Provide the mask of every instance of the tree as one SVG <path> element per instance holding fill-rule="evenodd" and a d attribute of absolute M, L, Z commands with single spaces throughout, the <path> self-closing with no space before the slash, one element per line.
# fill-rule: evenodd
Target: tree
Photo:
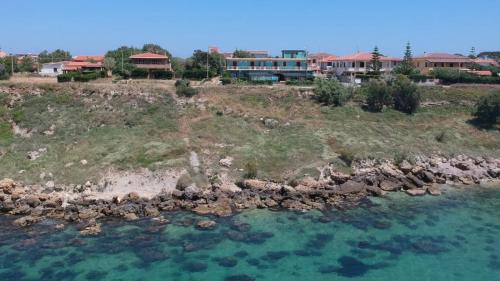
<path fill-rule="evenodd" d="M 130 74 L 135 67 L 131 62 L 129 58 L 131 55 L 136 54 L 142 52 L 139 48 L 123 46 L 113 50 L 111 50 L 106 53 L 105 58 L 113 58 L 115 61 L 115 67 L 111 70 L 114 72 L 118 72 L 118 73 L 130 75 Z"/>
<path fill-rule="evenodd" d="M 33 72 L 34 70 L 34 65 L 33 60 L 31 57 L 27 56 L 22 59 L 20 64 L 19 67 L 19 71 L 24 72 Z"/>
<path fill-rule="evenodd" d="M 393 103 L 393 99 L 390 88 L 385 81 L 381 80 L 371 80 L 368 84 L 366 88 L 367 94 L 367 101 L 368 109 L 372 111 L 379 112 L 383 110 L 384 106 L 388 106 Z"/>
<path fill-rule="evenodd" d="M 182 58 L 178 57 L 174 57 L 173 59 L 172 57 L 171 63 L 173 71 L 176 77 L 182 77 L 184 72 L 186 68 L 186 60 Z"/>
<path fill-rule="evenodd" d="M 108 74 L 108 76 L 112 76 L 112 72 L 113 70 L 116 66 L 116 62 L 114 58 L 112 57 L 105 57 L 103 63 L 103 67 L 107 70 Z"/>
<path fill-rule="evenodd" d="M 476 58 L 476 54 L 475 47 L 471 47 L 471 49 L 469 53 L 469 56 L 468 57 L 472 59 L 475 59 Z"/>
<path fill-rule="evenodd" d="M 248 51 L 240 50 L 236 49 L 233 53 L 233 57 L 236 58 L 254 58 L 255 56 L 249 52 Z"/>
<path fill-rule="evenodd" d="M 418 71 L 417 70 L 414 65 L 413 62 L 412 52 L 410 42 L 408 42 L 406 46 L 406 48 L 404 56 L 402 63 L 397 66 L 393 71 L 397 74 L 407 75 L 408 76 L 416 73 Z"/>
<path fill-rule="evenodd" d="M 392 89 L 394 101 L 394 105 L 395 109 L 406 113 L 411 114 L 415 113 L 419 106 L 421 97 L 417 87 L 409 78 L 403 75 L 398 75 L 395 80 L 392 86 Z"/>
<path fill-rule="evenodd" d="M 376 45 L 372 53 L 372 58 L 370 63 L 370 67 L 369 67 L 373 75 L 379 75 L 382 67 L 382 64 L 380 60 L 381 55 L 377 46 Z"/>
<path fill-rule="evenodd" d="M 60 49 L 56 49 L 56 50 L 52 52 L 48 52 L 47 50 L 42 51 L 39 55 L 39 62 L 42 63 L 54 62 L 65 61 L 71 60 L 71 55 L 69 51 L 65 51 Z"/>
<path fill-rule="evenodd" d="M 474 114 L 478 119 L 481 122 L 489 126 L 500 123 L 500 92 L 493 92 L 492 94 L 483 97 L 477 102 L 476 107 Z"/>
<path fill-rule="evenodd" d="M 9 73 L 6 68 L 4 64 L 0 62 L 0 80 L 5 80 L 9 79 L 10 76 Z"/>
<path fill-rule="evenodd" d="M 314 97 L 317 101 L 326 105 L 338 106 L 342 106 L 349 100 L 350 96 L 348 90 L 341 83 L 336 80 L 316 79 L 314 87 Z"/>
<path fill-rule="evenodd" d="M 221 54 L 215 53 L 210 54 L 204 51 L 199 50 L 195 50 L 192 56 L 187 60 L 184 73 L 184 78 L 198 79 L 202 79 L 207 77 L 207 67 L 208 69 L 208 77 L 214 77 L 218 75 L 222 75 L 224 68 L 224 59 Z M 208 62 L 208 67 L 206 66 Z"/>
<path fill-rule="evenodd" d="M 486 52 L 482 52 L 477 55 L 478 57 L 483 58 L 487 58 L 491 59 L 500 60 L 500 51 L 488 51 Z"/>
<path fill-rule="evenodd" d="M 169 58 L 173 58 L 172 57 L 171 53 L 167 50 L 156 44 L 149 43 L 143 45 L 142 52 L 148 52 L 152 53 L 165 55 L 169 57 Z"/>

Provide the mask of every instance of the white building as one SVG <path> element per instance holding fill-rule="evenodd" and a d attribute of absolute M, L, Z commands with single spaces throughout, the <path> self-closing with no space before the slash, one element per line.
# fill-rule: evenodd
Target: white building
<path fill-rule="evenodd" d="M 54 76 L 54 77 L 63 73 L 64 62 L 55 62 L 53 63 L 47 63 L 43 64 L 39 74 L 43 76 Z"/>

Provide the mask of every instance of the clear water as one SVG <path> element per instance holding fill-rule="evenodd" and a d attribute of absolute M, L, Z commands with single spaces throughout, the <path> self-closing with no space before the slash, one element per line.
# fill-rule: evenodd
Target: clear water
<path fill-rule="evenodd" d="M 500 280 L 500 188 L 476 188 L 452 189 L 440 197 L 411 198 L 399 193 L 388 199 L 378 199 L 367 202 L 362 208 L 351 210 L 299 213 L 284 211 L 255 210 L 247 211 L 230 218 L 211 218 L 219 222 L 216 229 L 208 231 L 197 230 L 191 223 L 202 218 L 187 212 L 165 214 L 172 222 L 161 227 L 149 219 L 130 223 L 111 221 L 104 223 L 102 236 L 88 238 L 81 238 L 75 228 L 71 227 L 62 232 L 56 232 L 46 225 L 39 225 L 27 230 L 14 229 L 11 225 L 11 218 L 3 216 L 0 220 L 0 280 L 246 280 L 441 280 Z"/>

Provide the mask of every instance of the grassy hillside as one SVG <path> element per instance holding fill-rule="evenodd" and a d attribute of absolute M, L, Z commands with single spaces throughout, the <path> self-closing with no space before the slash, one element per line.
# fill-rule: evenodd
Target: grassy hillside
<path fill-rule="evenodd" d="M 322 107 L 307 97 L 305 92 L 293 88 L 243 87 L 203 87 L 199 96 L 192 100 L 180 100 L 172 96 L 173 88 L 156 92 L 150 95 L 99 95 L 93 92 L 76 94 L 72 91 L 58 88 L 41 95 L 26 95 L 11 107 L 13 96 L 4 94 L 0 95 L 0 174 L 33 183 L 40 182 L 40 173 L 52 173 L 57 181 L 63 183 L 79 183 L 98 178 L 109 168 L 127 170 L 145 167 L 150 169 L 189 168 L 189 157 L 192 151 L 198 153 L 203 170 L 218 171 L 218 161 L 227 156 L 235 158 L 230 173 L 236 177 L 241 177 L 247 164 L 251 163 L 257 167 L 259 178 L 286 179 L 318 172 L 314 169 L 328 162 L 334 162 L 341 168 L 348 169 L 346 162 L 353 158 L 402 158 L 420 154 L 440 153 L 447 155 L 462 154 L 500 156 L 500 132 L 496 130 L 483 130 L 470 124 L 471 104 L 479 97 L 498 88 L 426 88 L 424 95 L 426 101 L 447 103 L 422 108 L 412 116 L 392 110 L 376 113 L 364 111 L 357 103 L 340 108 Z M 21 128 L 31 130 L 31 137 L 15 135 L 10 124 L 11 119 Z M 48 150 L 35 160 L 27 159 L 28 153 L 42 148 Z M 277 126 L 270 128 L 263 123 L 266 118 L 277 120 Z M 87 160 L 84 166 L 80 160 Z"/>

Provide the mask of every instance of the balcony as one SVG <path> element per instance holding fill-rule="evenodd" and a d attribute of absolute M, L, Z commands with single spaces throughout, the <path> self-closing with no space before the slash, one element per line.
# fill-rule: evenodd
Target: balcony
<path fill-rule="evenodd" d="M 171 69 L 171 65 L 169 64 L 136 64 L 134 65 L 138 68 L 145 69 L 156 69 L 169 70 Z"/>
<path fill-rule="evenodd" d="M 237 70 L 244 71 L 310 71 L 314 70 L 312 68 L 304 67 L 283 67 L 255 66 L 242 66 L 244 67 L 236 66 L 227 66 L 227 70 L 232 70 L 239 71 Z"/>

